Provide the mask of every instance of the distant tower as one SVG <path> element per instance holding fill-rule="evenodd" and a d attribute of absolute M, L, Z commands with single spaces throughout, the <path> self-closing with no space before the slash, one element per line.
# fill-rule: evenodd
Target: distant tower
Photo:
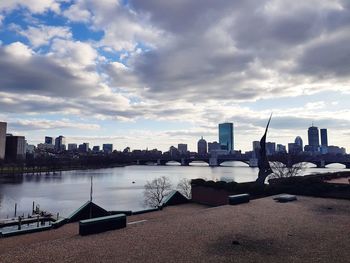
<path fill-rule="evenodd" d="M 298 135 L 295 139 L 295 143 L 294 141 L 295 146 L 294 146 L 295 148 L 293 149 L 297 152 L 302 152 L 303 150 L 303 141 L 301 137 L 299 136 Z"/>
<path fill-rule="evenodd" d="M 53 137 L 46 136 L 45 139 L 45 144 L 49 144 L 52 145 L 53 143 Z"/>
<path fill-rule="evenodd" d="M 201 139 L 198 141 L 197 146 L 198 153 L 199 155 L 203 155 L 207 154 L 207 144 L 206 140 L 202 139 L 204 138 L 202 136 Z"/>
<path fill-rule="evenodd" d="M 233 127 L 233 123 L 222 123 L 218 125 L 219 131 L 219 142 L 221 146 L 221 149 L 225 150 L 232 151 L 234 150 L 234 146 Z"/>
<path fill-rule="evenodd" d="M 3 160 L 5 157 L 6 138 L 7 127 L 7 123 L 5 122 L 0 122 L 0 160 Z"/>
<path fill-rule="evenodd" d="M 319 131 L 317 127 L 313 126 L 308 128 L 308 142 L 309 146 L 313 147 L 314 151 L 318 151 L 317 150 L 320 145 L 319 142 Z"/>
<path fill-rule="evenodd" d="M 328 140 L 327 129 L 320 129 L 321 137 L 321 145 L 324 146 L 328 146 Z"/>
<path fill-rule="evenodd" d="M 55 150 L 58 151 L 62 151 L 66 150 L 65 136 L 64 138 L 64 136 L 60 136 L 56 138 L 55 141 Z"/>

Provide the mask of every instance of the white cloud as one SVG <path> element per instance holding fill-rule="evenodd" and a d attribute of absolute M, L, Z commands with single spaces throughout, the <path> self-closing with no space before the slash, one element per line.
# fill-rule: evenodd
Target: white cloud
<path fill-rule="evenodd" d="M 30 25 L 26 31 L 21 30 L 18 33 L 28 38 L 34 48 L 36 48 L 45 45 L 49 45 L 51 40 L 55 38 L 68 39 L 72 38 L 72 33 L 71 33 L 69 28 L 67 27 L 53 26 L 48 26 L 40 25 L 35 27 L 31 26 Z"/>
<path fill-rule="evenodd" d="M 9 54 L 19 58 L 27 58 L 31 57 L 34 53 L 29 47 L 24 44 L 20 42 L 14 42 L 5 47 L 4 50 Z"/>
<path fill-rule="evenodd" d="M 3 10 L 8 12 L 14 9 L 21 7 L 28 8 L 31 12 L 36 13 L 41 13 L 45 12 L 49 10 L 59 13 L 60 11 L 60 7 L 59 2 L 61 1 L 53 0 L 1 0 L 0 3 L 0 10 Z"/>

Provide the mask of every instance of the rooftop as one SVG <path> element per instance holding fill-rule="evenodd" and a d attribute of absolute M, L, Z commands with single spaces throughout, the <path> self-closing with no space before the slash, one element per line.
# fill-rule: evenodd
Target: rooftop
<path fill-rule="evenodd" d="M 350 212 L 350 202 L 346 200 L 329 199 L 298 196 L 298 201 L 287 203 L 277 203 L 270 197 L 253 200 L 249 203 L 236 206 L 221 206 L 212 208 L 194 204 L 189 204 L 167 207 L 160 211 L 128 217 L 128 224 L 126 228 L 83 237 L 78 235 L 78 223 L 68 224 L 56 230 L 0 239 L 0 254 L 1 262 L 181 262 L 325 262 L 343 262 L 350 257 L 350 230 L 349 226 Z"/>

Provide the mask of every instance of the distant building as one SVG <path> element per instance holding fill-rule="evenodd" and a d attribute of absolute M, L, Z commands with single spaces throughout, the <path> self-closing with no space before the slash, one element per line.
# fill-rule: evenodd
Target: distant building
<path fill-rule="evenodd" d="M 296 145 L 296 143 L 288 143 L 288 153 L 291 154 L 295 154 L 299 152 L 297 150 L 299 146 Z"/>
<path fill-rule="evenodd" d="M 69 143 L 68 146 L 68 151 L 75 151 L 79 148 L 78 147 L 76 143 Z"/>
<path fill-rule="evenodd" d="M 80 144 L 78 148 L 79 152 L 84 152 L 85 153 L 89 151 L 89 143 L 84 143 Z"/>
<path fill-rule="evenodd" d="M 308 144 L 314 152 L 317 152 L 318 150 L 319 145 L 320 147 L 319 140 L 319 132 L 318 127 L 312 126 L 313 127 L 309 127 L 308 132 Z"/>
<path fill-rule="evenodd" d="M 95 153 L 100 152 L 100 146 L 93 146 L 92 151 L 95 152 Z"/>
<path fill-rule="evenodd" d="M 102 148 L 104 153 L 112 153 L 113 151 L 113 144 L 103 144 L 103 147 Z"/>
<path fill-rule="evenodd" d="M 259 158 L 260 156 L 260 151 L 261 147 L 260 145 L 260 141 L 253 141 L 252 144 L 252 151 L 253 149 L 252 157 L 255 158 Z"/>
<path fill-rule="evenodd" d="M 226 150 L 231 152 L 234 150 L 234 146 L 233 127 L 233 123 L 222 123 L 218 125 L 219 131 L 219 142 L 221 146 L 221 149 Z"/>
<path fill-rule="evenodd" d="M 327 148 L 328 144 L 328 140 L 327 129 L 320 129 L 321 137 L 321 146 L 326 146 Z"/>
<path fill-rule="evenodd" d="M 179 155 L 179 151 L 178 150 L 175 146 L 171 146 L 169 149 L 169 153 L 171 157 L 175 157 Z"/>
<path fill-rule="evenodd" d="M 7 124 L 6 122 L 0 122 L 0 160 L 4 160 L 5 158 L 6 141 Z"/>
<path fill-rule="evenodd" d="M 178 144 L 178 150 L 180 154 L 186 154 L 188 150 L 188 148 L 187 144 Z"/>
<path fill-rule="evenodd" d="M 25 137 L 23 136 L 7 136 L 6 139 L 6 147 L 5 156 L 7 160 L 14 161 L 26 159 L 25 158 L 26 151 L 25 153 L 26 146 Z"/>
<path fill-rule="evenodd" d="M 45 144 L 53 144 L 53 137 L 50 137 L 46 136 L 45 139 Z"/>
<path fill-rule="evenodd" d="M 295 153 L 299 153 L 303 151 L 303 141 L 301 137 L 299 136 L 298 136 L 295 138 L 294 145 L 295 143 L 294 148 Z"/>
<path fill-rule="evenodd" d="M 328 154 L 335 155 L 345 155 L 346 153 L 346 149 L 342 147 L 334 146 L 328 146 Z"/>
<path fill-rule="evenodd" d="M 207 154 L 207 144 L 206 140 L 202 139 L 204 138 L 202 136 L 201 139 L 198 141 L 197 146 L 197 151 L 199 155 L 203 155 Z"/>
<path fill-rule="evenodd" d="M 208 142 L 208 152 L 211 153 L 216 152 L 221 150 L 221 147 L 220 143 L 219 143 L 215 141 L 213 142 Z"/>
<path fill-rule="evenodd" d="M 276 148 L 276 152 L 279 153 L 286 153 L 286 146 L 281 144 L 277 144 Z"/>
<path fill-rule="evenodd" d="M 55 150 L 58 151 L 62 151 L 66 150 L 66 146 L 65 137 L 63 136 L 58 136 L 55 140 Z"/>
<path fill-rule="evenodd" d="M 276 143 L 274 142 L 266 142 L 266 154 L 269 155 L 274 155 L 276 152 Z"/>

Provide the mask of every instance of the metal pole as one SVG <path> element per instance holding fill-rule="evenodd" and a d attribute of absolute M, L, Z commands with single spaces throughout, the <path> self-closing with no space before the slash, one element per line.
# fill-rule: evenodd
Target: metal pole
<path fill-rule="evenodd" d="M 15 203 L 15 210 L 14 217 L 16 217 L 17 211 L 17 203 Z"/>
<path fill-rule="evenodd" d="M 21 218 L 19 215 L 18 220 L 18 230 L 21 230 Z"/>
<path fill-rule="evenodd" d="M 35 202 L 33 200 L 32 209 L 32 215 L 34 212 L 34 208 Z"/>

